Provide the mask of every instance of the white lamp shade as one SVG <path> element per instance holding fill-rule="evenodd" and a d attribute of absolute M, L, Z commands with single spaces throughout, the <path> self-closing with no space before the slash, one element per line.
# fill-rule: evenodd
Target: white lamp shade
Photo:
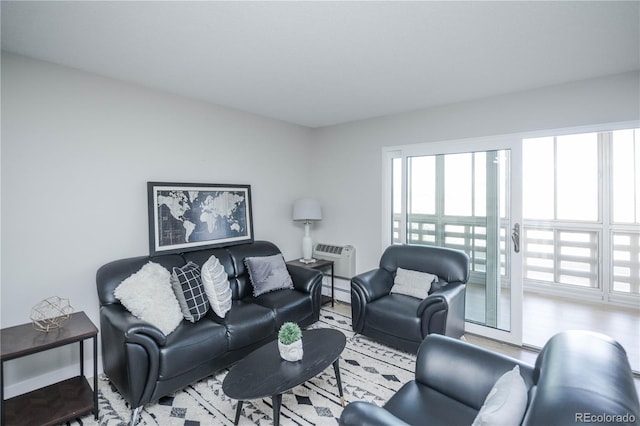
<path fill-rule="evenodd" d="M 306 198 L 295 200 L 293 208 L 293 220 L 302 220 L 306 221 L 315 220 L 322 220 L 322 212 L 321 207 L 318 201 L 314 199 Z"/>

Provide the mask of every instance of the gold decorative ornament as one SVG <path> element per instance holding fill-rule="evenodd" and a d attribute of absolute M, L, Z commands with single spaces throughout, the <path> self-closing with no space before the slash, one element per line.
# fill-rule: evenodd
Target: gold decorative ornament
<path fill-rule="evenodd" d="M 74 309 L 69 303 L 69 299 L 61 298 L 57 296 L 53 296 L 43 300 L 37 304 L 32 308 L 30 318 L 35 329 L 39 331 L 46 332 L 56 329 L 61 328 L 64 323 L 70 318 L 71 313 L 73 313 Z"/>

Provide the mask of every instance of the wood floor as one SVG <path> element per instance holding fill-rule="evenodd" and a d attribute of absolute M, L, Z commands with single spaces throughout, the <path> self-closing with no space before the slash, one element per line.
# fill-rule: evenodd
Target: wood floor
<path fill-rule="evenodd" d="M 465 340 L 473 344 L 495 351 L 531 364 L 535 363 L 539 350 L 551 336 L 560 331 L 572 329 L 587 329 L 609 335 L 620 342 L 627 352 L 631 366 L 634 371 L 636 388 L 640 396 L 640 318 L 639 309 L 612 307 L 606 308 L 600 305 L 587 303 L 578 303 L 568 300 L 526 292 L 524 299 L 524 313 L 523 334 L 525 346 L 519 347 L 468 333 L 464 336 Z M 336 310 L 346 315 L 351 315 L 350 304 L 338 302 L 334 305 Z"/>
<path fill-rule="evenodd" d="M 640 373 L 640 309 L 627 308 L 618 306 L 576 301 L 529 292 L 525 292 L 523 307 L 523 344 L 541 348 L 548 339 L 557 332 L 572 329 L 584 329 L 606 334 L 619 342 L 626 350 L 632 369 Z"/>
<path fill-rule="evenodd" d="M 523 298 L 523 345 L 539 349 L 555 334 L 562 331 L 577 329 L 594 331 L 610 336 L 619 342 L 626 350 L 631 367 L 635 372 L 640 372 L 640 308 L 634 308 L 580 301 L 542 294 L 533 292 L 525 291 Z M 467 285 L 466 310 L 467 318 L 484 323 L 484 310 L 485 300 L 484 289 L 477 286 Z M 505 291 L 500 299 L 498 328 L 509 329 L 509 293 Z"/>

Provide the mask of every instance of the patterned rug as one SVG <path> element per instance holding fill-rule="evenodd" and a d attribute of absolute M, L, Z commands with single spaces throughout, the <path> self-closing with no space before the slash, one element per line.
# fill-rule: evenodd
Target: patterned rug
<path fill-rule="evenodd" d="M 346 403 L 359 400 L 367 401 L 382 405 L 406 382 L 414 378 L 415 356 L 397 351 L 359 335 L 355 336 L 351 328 L 351 318 L 330 308 L 322 308 L 320 321 L 310 328 L 332 328 L 340 330 L 347 338 L 347 345 L 340 358 L 340 369 L 344 395 Z M 222 391 L 222 383 L 228 371 L 223 370 L 153 404 L 146 405 L 141 414 L 139 425 L 178 426 L 233 425 L 237 401 L 228 398 Z M 282 425 L 335 425 L 342 411 L 333 369 L 329 367 L 319 375 L 307 382 L 283 394 L 280 420 Z M 130 418 L 130 408 L 108 381 L 99 381 L 99 421 L 95 421 L 92 414 L 78 419 L 71 424 L 84 425 L 118 426 L 127 424 Z M 273 425 L 271 398 L 267 399 L 248 401 L 244 403 L 239 425 Z"/>

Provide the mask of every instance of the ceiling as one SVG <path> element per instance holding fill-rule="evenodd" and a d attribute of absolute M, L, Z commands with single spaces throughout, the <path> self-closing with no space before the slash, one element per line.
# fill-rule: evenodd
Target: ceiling
<path fill-rule="evenodd" d="M 24 55 L 304 126 L 319 127 L 487 97 L 640 69 L 640 2 L 517 1 L 513 2 L 418 2 L 378 1 L 360 2 L 300 1 L 296 2 L 130 1 L 97 2 L 93 1 L 18 2 L 1 1 L 2 49 Z"/>

